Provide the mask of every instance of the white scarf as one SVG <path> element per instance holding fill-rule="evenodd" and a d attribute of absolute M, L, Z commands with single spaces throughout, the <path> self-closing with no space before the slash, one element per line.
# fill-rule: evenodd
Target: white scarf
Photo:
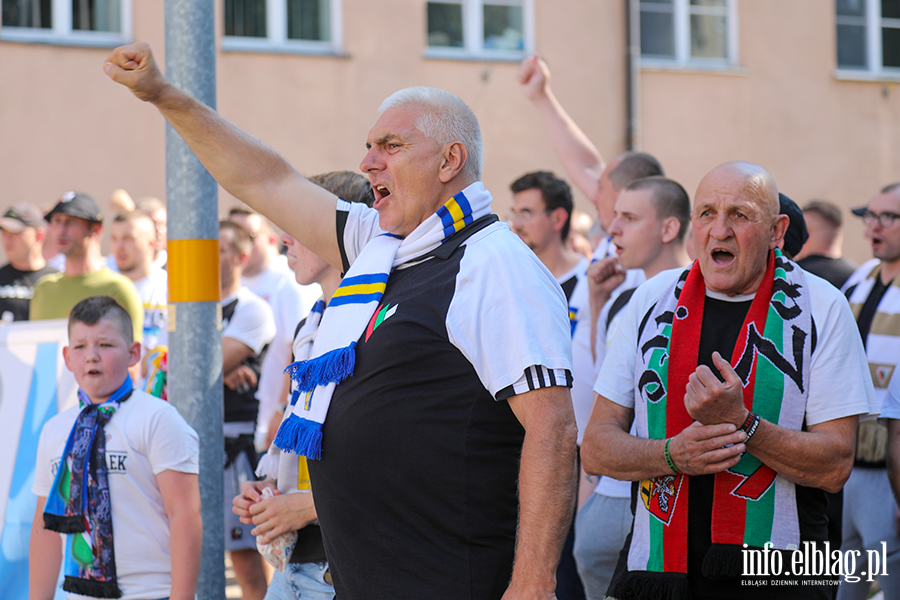
<path fill-rule="evenodd" d="M 276 487 L 283 494 L 297 491 L 301 489 L 309 490 L 308 485 L 301 485 L 300 477 L 301 471 L 307 473 L 305 466 L 301 469 L 301 462 L 306 462 L 306 457 L 283 453 L 273 442 L 265 454 L 261 458 L 255 474 L 259 477 L 270 477 L 276 480 Z M 320 298 L 314 305 L 295 337 L 293 343 L 293 355 L 295 362 L 304 361 L 310 358 L 314 342 L 323 313 L 326 307 L 324 299 Z M 296 383 L 291 381 L 291 401 L 285 412 L 282 423 L 289 419 L 294 409 L 299 392 Z"/>
<path fill-rule="evenodd" d="M 476 182 L 454 196 L 405 238 L 388 233 L 380 234 L 369 241 L 351 266 L 332 298 L 324 315 L 309 360 L 293 363 L 286 370 L 297 384 L 298 391 L 293 395 L 291 415 L 282 422 L 273 444 L 282 450 L 319 460 L 321 454 L 322 429 L 336 385 L 353 374 L 356 344 L 384 295 L 391 269 L 429 253 L 466 226 L 491 212 L 491 197 L 481 182 Z"/>

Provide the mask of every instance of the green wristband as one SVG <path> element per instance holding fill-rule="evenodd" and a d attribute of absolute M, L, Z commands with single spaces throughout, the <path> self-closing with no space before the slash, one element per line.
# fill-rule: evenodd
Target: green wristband
<path fill-rule="evenodd" d="M 671 471 L 676 475 L 680 473 L 675 465 L 670 452 L 670 448 L 671 438 L 666 440 L 664 448 L 664 456 L 667 464 Z"/>

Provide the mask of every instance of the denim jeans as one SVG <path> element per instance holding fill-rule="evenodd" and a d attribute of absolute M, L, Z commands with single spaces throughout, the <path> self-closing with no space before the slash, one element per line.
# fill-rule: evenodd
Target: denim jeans
<path fill-rule="evenodd" d="M 325 581 L 324 577 L 328 569 L 328 563 L 290 563 L 284 574 L 278 572 L 274 573 L 264 600 L 333 600 L 335 593 L 334 588 Z"/>

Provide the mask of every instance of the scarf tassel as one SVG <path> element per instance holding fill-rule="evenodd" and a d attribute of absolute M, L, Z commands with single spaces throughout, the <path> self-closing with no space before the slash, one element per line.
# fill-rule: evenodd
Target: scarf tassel
<path fill-rule="evenodd" d="M 712 544 L 705 556 L 702 566 L 702 572 L 705 577 L 712 580 L 719 580 L 737 577 L 741 575 L 743 566 L 743 556 L 740 548 L 735 546 L 720 544 Z"/>
<path fill-rule="evenodd" d="M 355 363 L 355 350 L 356 342 L 352 342 L 349 346 L 332 350 L 315 358 L 290 364 L 285 371 L 297 385 L 297 391 L 302 392 L 309 392 L 317 387 L 333 383 L 337 384 L 352 375 Z M 292 402 L 296 401 L 296 397 L 292 397 Z"/>
<path fill-rule="evenodd" d="M 656 600 L 690 600 L 691 597 L 687 574 L 662 573 L 641 571 L 642 572 L 630 572 L 615 584 L 615 588 L 610 590 L 610 597 L 618 598 L 624 600 L 643 598 L 652 598 Z"/>
<path fill-rule="evenodd" d="M 71 534 L 86 532 L 85 519 L 82 515 L 68 516 L 45 512 L 43 515 L 45 529 L 64 534 Z"/>
<path fill-rule="evenodd" d="M 310 459 L 320 459 L 322 435 L 321 424 L 316 422 L 301 418 L 293 414 L 281 424 L 274 441 L 275 445 L 282 450 L 304 456 Z"/>
<path fill-rule="evenodd" d="M 66 575 L 63 585 L 63 590 L 70 593 L 99 598 L 121 598 L 122 592 L 114 581 L 106 581 L 88 580 Z"/>

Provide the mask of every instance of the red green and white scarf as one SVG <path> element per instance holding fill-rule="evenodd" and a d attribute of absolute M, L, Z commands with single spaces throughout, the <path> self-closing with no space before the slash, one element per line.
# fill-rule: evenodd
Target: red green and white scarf
<path fill-rule="evenodd" d="M 744 405 L 765 420 L 796 431 L 802 428 L 808 392 L 812 326 L 807 287 L 802 270 L 775 250 L 769 257 L 766 274 L 750 305 L 730 361 L 743 382 Z M 697 261 L 667 291 L 651 311 L 639 338 L 635 378 L 635 420 L 638 437 L 667 440 L 693 423 L 682 402 L 689 376 L 697 368 L 706 289 Z M 710 550 L 704 560 L 703 573 L 708 578 L 739 576 L 742 546 L 763 547 L 767 542 L 777 549 L 796 549 L 799 544 L 799 527 L 794 484 L 780 476 L 747 451 L 736 466 L 715 476 Z M 615 597 L 628 598 L 638 589 L 652 597 L 683 597 L 687 592 L 689 476 L 672 474 L 641 481 L 632 538 L 628 556 L 628 574 L 614 592 Z"/>

